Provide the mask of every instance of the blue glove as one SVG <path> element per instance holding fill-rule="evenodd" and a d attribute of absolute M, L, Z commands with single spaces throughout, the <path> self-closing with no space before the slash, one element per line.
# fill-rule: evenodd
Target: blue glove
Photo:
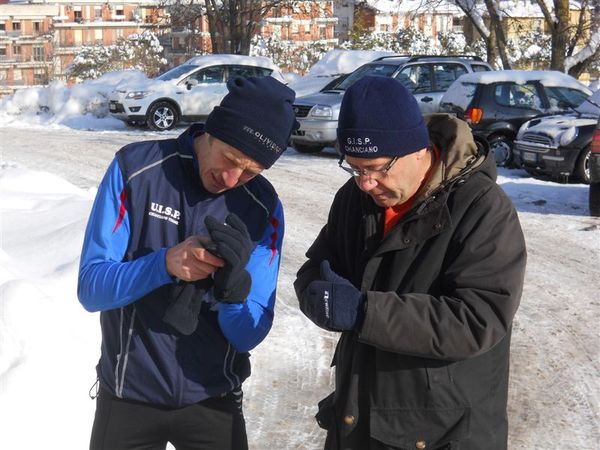
<path fill-rule="evenodd" d="M 330 331 L 359 330 L 364 319 L 365 296 L 348 281 L 331 270 L 329 262 L 326 260 L 321 262 L 320 271 L 321 279 L 312 281 L 303 292 L 299 300 L 301 311 L 318 326 Z"/>

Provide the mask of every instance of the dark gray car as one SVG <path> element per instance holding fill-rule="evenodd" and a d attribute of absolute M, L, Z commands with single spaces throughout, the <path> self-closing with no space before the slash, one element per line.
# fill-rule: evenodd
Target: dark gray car
<path fill-rule="evenodd" d="M 469 123 L 476 139 L 487 141 L 499 166 L 512 166 L 514 140 L 521 125 L 527 121 L 536 117 L 566 112 L 581 104 L 592 93 L 587 87 L 569 75 L 555 71 L 537 71 L 504 70 L 484 73 L 466 74 L 457 79 L 442 97 L 440 111 L 455 114 Z"/>

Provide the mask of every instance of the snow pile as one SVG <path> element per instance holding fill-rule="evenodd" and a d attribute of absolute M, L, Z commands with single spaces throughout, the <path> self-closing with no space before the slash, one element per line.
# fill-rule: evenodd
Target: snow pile
<path fill-rule="evenodd" d="M 57 81 L 43 87 L 35 87 L 19 90 L 13 95 L 0 99 L 0 126 L 13 125 L 21 126 L 44 125 L 63 125 L 71 128 L 100 129 L 122 129 L 126 126 L 120 121 L 109 116 L 108 111 L 108 95 L 114 90 L 126 84 L 133 83 L 142 83 L 147 79 L 143 72 L 135 70 L 108 73 L 97 79 L 83 82 L 69 87 Z"/>

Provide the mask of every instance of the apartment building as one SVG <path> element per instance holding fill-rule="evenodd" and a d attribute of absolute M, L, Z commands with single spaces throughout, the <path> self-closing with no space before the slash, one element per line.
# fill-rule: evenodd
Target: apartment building
<path fill-rule="evenodd" d="M 96 45 L 110 45 L 114 43 L 120 38 L 125 38 L 132 34 L 141 33 L 146 30 L 158 32 L 167 28 L 165 12 L 159 1 L 149 0 L 130 0 L 122 1 L 108 0 L 104 1 L 96 0 L 55 0 L 57 9 L 56 16 L 53 23 L 55 47 L 54 52 L 54 78 L 66 80 L 66 69 L 83 46 Z"/>
<path fill-rule="evenodd" d="M 260 29 L 260 34 L 265 37 L 273 37 L 284 42 L 297 45 L 317 42 L 334 47 L 338 42 L 333 29 L 339 20 L 334 15 L 334 1 L 323 0 L 315 1 L 293 1 L 285 2 L 273 8 L 264 20 Z"/>
<path fill-rule="evenodd" d="M 355 3 L 354 21 L 367 31 L 378 33 L 395 32 L 399 30 L 412 27 L 418 30 L 425 36 L 431 39 L 432 44 L 436 46 L 438 33 L 443 33 L 451 31 L 461 31 L 464 17 L 464 13 L 450 1 L 440 1 L 433 4 L 417 0 L 392 1 L 388 0 L 368 0 Z"/>
<path fill-rule="evenodd" d="M 37 5 L 35 9 L 19 4 L 0 4 L 0 94 L 12 92 L 15 87 L 46 84 L 51 77 L 53 68 L 53 44 L 52 25 L 53 17 L 56 13 L 56 7 L 49 5 Z"/>

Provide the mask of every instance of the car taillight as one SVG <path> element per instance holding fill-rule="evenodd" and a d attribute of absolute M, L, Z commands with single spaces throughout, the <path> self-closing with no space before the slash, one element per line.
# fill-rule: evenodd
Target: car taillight
<path fill-rule="evenodd" d="M 472 124 L 470 123 L 475 124 L 479 123 L 482 118 L 483 114 L 483 110 L 479 108 L 470 107 L 466 112 L 464 116 L 466 122 Z"/>
<path fill-rule="evenodd" d="M 600 154 L 600 130 L 598 129 L 597 128 L 594 132 L 592 139 L 591 148 L 591 152 L 595 154 Z"/>

